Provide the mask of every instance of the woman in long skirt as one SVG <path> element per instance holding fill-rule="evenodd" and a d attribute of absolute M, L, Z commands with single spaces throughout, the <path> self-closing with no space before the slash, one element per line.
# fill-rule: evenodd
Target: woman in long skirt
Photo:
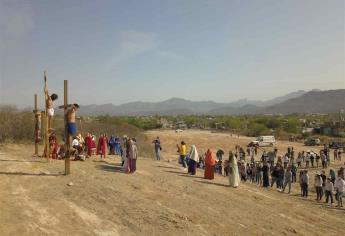
<path fill-rule="evenodd" d="M 191 175 L 195 175 L 196 173 L 197 164 L 199 161 L 199 156 L 196 148 L 194 144 L 193 146 L 192 144 L 191 149 L 189 156 L 188 171 Z"/>
<path fill-rule="evenodd" d="M 138 155 L 137 147 L 136 145 L 136 141 L 133 137 L 130 141 L 129 139 L 130 146 L 129 157 L 129 171 L 130 173 L 134 173 L 136 170 L 136 163 Z"/>
<path fill-rule="evenodd" d="M 206 179 L 210 179 L 210 180 L 214 179 L 214 167 L 216 163 L 215 159 L 213 158 L 212 153 L 210 149 L 209 148 L 206 154 L 205 161 L 205 167 L 204 178 Z"/>
<path fill-rule="evenodd" d="M 233 155 L 232 151 L 230 151 L 229 156 L 229 165 L 230 169 L 229 178 L 229 182 L 230 186 L 234 187 L 238 187 L 240 182 L 239 170 L 238 169 L 237 160 L 235 156 Z"/>

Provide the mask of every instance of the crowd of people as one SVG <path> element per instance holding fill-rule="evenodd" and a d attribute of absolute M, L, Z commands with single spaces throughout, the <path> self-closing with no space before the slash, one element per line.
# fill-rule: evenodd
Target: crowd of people
<path fill-rule="evenodd" d="M 190 151 L 188 153 L 186 144 L 183 140 L 180 145 L 177 145 L 177 150 L 179 154 L 179 162 L 186 171 L 191 175 L 195 175 L 197 168 L 203 169 L 205 179 L 214 179 L 214 173 L 229 177 L 229 185 L 235 187 L 239 187 L 240 181 L 253 183 L 265 188 L 276 186 L 277 191 L 291 193 L 291 185 L 298 183 L 300 186 L 300 193 L 302 197 L 308 198 L 310 187 L 310 169 L 317 170 L 314 179 L 314 186 L 316 194 L 316 201 L 320 202 L 325 197 L 325 203 L 334 204 L 333 195 L 339 207 L 343 206 L 342 200 L 345 186 L 343 167 L 336 171 L 331 168 L 326 174 L 326 168 L 330 168 L 331 158 L 330 148 L 325 145 L 318 153 L 309 150 L 300 152 L 295 156 L 295 152 L 293 147 L 288 147 L 286 154 L 279 156 L 277 147 L 268 152 L 263 149 L 261 157 L 257 156 L 259 147 L 255 146 L 248 147 L 245 151 L 241 146 L 236 146 L 234 151 L 229 151 L 229 158 L 223 158 L 225 152 L 221 149 L 217 150 L 214 158 L 211 150 L 209 149 L 204 153 L 199 154 L 195 145 L 191 145 Z M 345 150 L 336 149 L 333 153 L 333 161 L 342 161 L 341 155 Z M 156 151 L 156 149 L 158 137 L 154 142 Z M 159 141 L 159 150 L 161 150 L 161 145 Z"/>
<path fill-rule="evenodd" d="M 136 162 L 138 155 L 138 149 L 136 143 L 136 139 L 127 137 L 126 135 L 121 138 L 117 136 L 113 135 L 109 137 L 105 134 L 101 134 L 96 143 L 96 135 L 89 133 L 84 137 L 80 134 L 73 136 L 71 144 L 70 157 L 75 161 L 84 161 L 89 158 L 95 155 L 99 155 L 101 159 L 106 159 L 106 155 L 118 155 L 121 159 L 121 165 L 125 173 L 134 173 L 136 170 Z M 49 157 L 53 159 L 64 159 L 66 154 L 66 146 L 59 144 L 57 137 L 54 131 L 52 131 L 49 136 L 50 153 Z"/>

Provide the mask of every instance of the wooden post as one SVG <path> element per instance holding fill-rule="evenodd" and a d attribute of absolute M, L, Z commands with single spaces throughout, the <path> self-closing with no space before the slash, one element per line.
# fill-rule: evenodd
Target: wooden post
<path fill-rule="evenodd" d="M 38 141 L 37 143 L 38 136 L 37 138 L 38 132 L 38 128 L 40 127 L 37 127 L 36 122 L 36 116 L 38 111 L 37 104 L 37 94 L 35 94 L 34 97 L 34 107 L 35 123 L 35 142 L 34 140 L 35 144 L 35 150 L 34 155 L 37 156 L 38 156 Z"/>
<path fill-rule="evenodd" d="M 49 162 L 50 157 L 50 153 L 49 136 L 49 129 L 48 112 L 47 103 L 48 95 L 46 91 L 47 85 L 47 80 L 46 71 L 44 71 L 44 84 L 45 102 L 45 114 L 44 118 L 45 122 L 44 124 L 45 130 L 45 143 L 46 157 Z"/>
<path fill-rule="evenodd" d="M 65 175 L 69 175 L 70 173 L 70 137 L 68 132 L 67 123 L 67 119 L 66 114 L 67 116 L 68 102 L 68 81 L 66 80 L 64 80 L 64 110 L 65 134 L 65 142 L 66 146 L 65 165 Z"/>

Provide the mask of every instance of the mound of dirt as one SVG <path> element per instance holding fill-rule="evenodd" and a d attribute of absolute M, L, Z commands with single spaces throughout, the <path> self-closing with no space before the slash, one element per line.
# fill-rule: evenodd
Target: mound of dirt
<path fill-rule="evenodd" d="M 298 197 L 299 186 L 294 185 L 291 195 L 278 192 L 274 189 L 264 189 L 249 183 L 243 183 L 236 189 L 228 187 L 228 178 L 217 175 L 214 181 L 203 180 L 203 171 L 198 169 L 196 177 L 188 175 L 176 162 L 175 143 L 182 138 L 189 144 L 193 142 L 202 148 L 204 143 L 210 145 L 214 138 L 216 144 L 225 139 L 232 148 L 235 144 L 230 137 L 225 135 L 197 133 L 170 134 L 171 133 L 156 131 L 146 134 L 151 138 L 158 135 L 162 140 L 164 155 L 172 158 L 170 162 L 164 161 L 158 162 L 145 158 L 138 158 L 138 172 L 131 174 L 124 174 L 121 170 L 119 156 L 110 156 L 104 161 L 95 156 L 83 162 L 71 162 L 71 175 L 63 176 L 64 161 L 53 161 L 49 163 L 44 159 L 30 157 L 34 147 L 23 145 L 6 145 L 0 158 L 1 169 L 0 174 L 0 235 L 338 235 L 345 232 L 339 225 L 343 224 L 344 210 L 316 203 L 313 192 L 307 201 Z M 248 142 L 243 137 L 235 141 Z M 214 148 L 224 147 L 220 144 Z M 68 186 L 71 181 L 74 185 Z"/>

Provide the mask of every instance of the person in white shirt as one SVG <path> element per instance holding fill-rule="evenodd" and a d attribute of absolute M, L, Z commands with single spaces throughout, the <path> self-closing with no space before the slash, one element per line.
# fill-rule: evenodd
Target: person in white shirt
<path fill-rule="evenodd" d="M 345 182 L 342 178 L 338 176 L 335 182 L 335 186 L 334 186 L 337 191 L 337 195 L 338 207 L 342 207 L 343 206 L 342 202 L 343 194 L 344 190 Z"/>
<path fill-rule="evenodd" d="M 72 142 L 72 148 L 76 150 L 78 154 L 79 153 L 82 151 L 82 146 L 79 140 L 78 136 L 74 137 L 74 138 Z"/>
<path fill-rule="evenodd" d="M 77 137 L 75 137 L 72 142 L 72 147 L 76 149 L 78 149 L 80 145 L 80 143 Z"/>

